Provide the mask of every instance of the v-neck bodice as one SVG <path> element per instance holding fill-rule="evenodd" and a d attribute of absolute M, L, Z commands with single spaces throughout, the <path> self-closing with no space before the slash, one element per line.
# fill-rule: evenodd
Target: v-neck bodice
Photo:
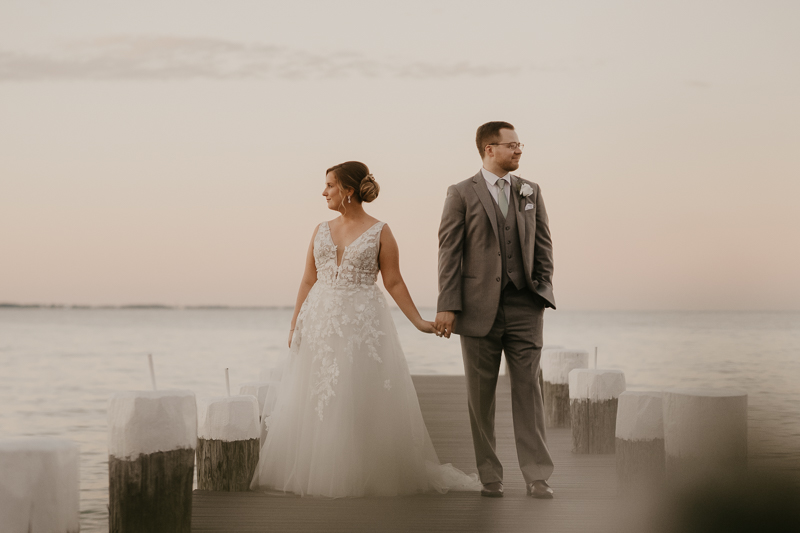
<path fill-rule="evenodd" d="M 341 263 L 337 265 L 337 253 L 338 247 L 333 241 L 328 223 L 323 221 L 320 225 L 314 241 L 314 255 L 318 280 L 327 285 L 345 288 L 354 288 L 363 287 L 375 284 L 379 269 L 378 258 L 380 247 L 380 235 L 384 222 L 377 222 L 346 246 L 342 254 Z"/>

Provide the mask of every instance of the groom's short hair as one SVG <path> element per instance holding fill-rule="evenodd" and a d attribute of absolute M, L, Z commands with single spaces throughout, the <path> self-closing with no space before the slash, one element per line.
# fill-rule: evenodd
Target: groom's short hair
<path fill-rule="evenodd" d="M 482 160 L 485 155 L 485 148 L 487 145 L 497 141 L 500 137 L 499 132 L 502 129 L 507 129 L 514 130 L 514 126 L 508 122 L 500 121 L 486 122 L 478 128 L 476 134 L 476 144 Z"/>

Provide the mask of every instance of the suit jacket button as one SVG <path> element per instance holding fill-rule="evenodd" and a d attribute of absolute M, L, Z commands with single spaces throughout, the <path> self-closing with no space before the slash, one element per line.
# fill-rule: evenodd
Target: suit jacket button
<path fill-rule="evenodd" d="M 506 230 L 510 230 L 510 226 L 506 226 L 505 229 Z"/>
<path fill-rule="evenodd" d="M 501 280 L 500 276 L 499 278 L 498 276 L 496 279 L 497 282 L 500 282 Z"/>
<path fill-rule="evenodd" d="M 498 256 L 501 256 L 501 252 L 498 252 Z"/>

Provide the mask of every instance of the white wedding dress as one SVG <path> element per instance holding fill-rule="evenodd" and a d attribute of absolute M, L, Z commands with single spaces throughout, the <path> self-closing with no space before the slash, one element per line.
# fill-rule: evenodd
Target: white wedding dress
<path fill-rule="evenodd" d="M 481 486 L 476 474 L 468 475 L 448 464 L 440 464 L 422 417 L 416 393 L 391 315 L 382 292 L 376 284 L 380 237 L 384 223 L 379 221 L 344 249 L 341 266 L 337 266 L 337 246 L 333 243 L 327 221 L 318 227 L 313 246 L 318 278 L 302 306 L 296 324 L 288 360 L 284 368 L 277 398 L 251 487 L 255 490 L 278 490 L 303 495 L 330 497 L 390 496 L 428 491 L 479 490 Z"/>

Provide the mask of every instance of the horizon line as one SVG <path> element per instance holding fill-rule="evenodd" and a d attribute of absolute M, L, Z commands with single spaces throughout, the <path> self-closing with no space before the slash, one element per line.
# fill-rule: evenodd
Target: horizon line
<path fill-rule="evenodd" d="M 236 305 L 216 304 L 182 305 L 158 304 L 154 303 L 146 304 L 121 304 L 117 305 L 105 304 L 96 305 L 84 304 L 63 304 L 57 303 L 49 304 L 33 303 L 29 304 L 10 302 L 0 302 L 0 309 L 55 309 L 78 310 L 266 310 L 281 309 L 290 310 L 294 309 L 294 305 Z M 799 313 L 800 309 L 567 309 L 572 312 L 635 312 L 662 313 L 681 312 L 706 313 Z M 420 305 L 420 309 L 430 309 L 436 307 Z M 400 309 L 395 305 L 389 305 L 393 309 Z"/>

